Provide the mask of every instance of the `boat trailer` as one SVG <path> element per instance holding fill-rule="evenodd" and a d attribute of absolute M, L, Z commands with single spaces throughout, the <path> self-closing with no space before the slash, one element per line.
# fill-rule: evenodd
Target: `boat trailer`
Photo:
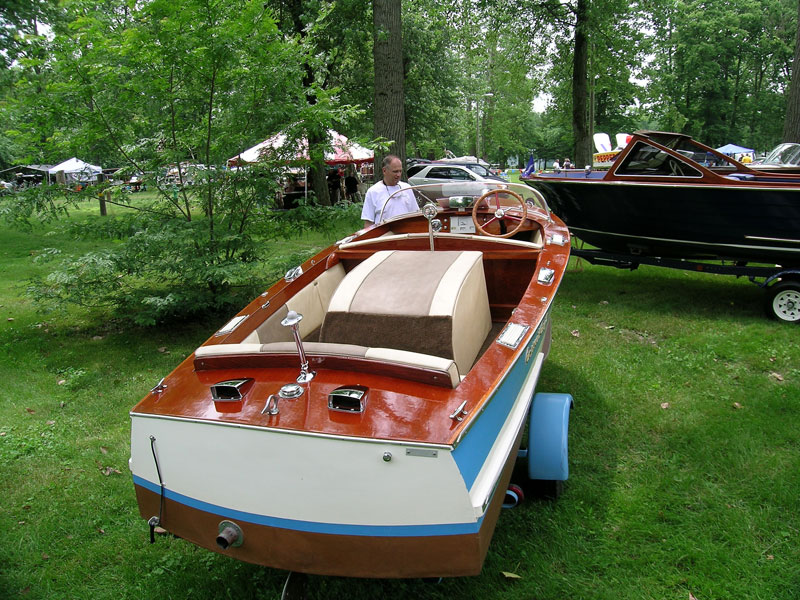
<path fill-rule="evenodd" d="M 641 264 L 681 270 L 745 277 L 766 291 L 764 308 L 768 315 L 782 322 L 800 323 L 800 268 L 787 268 L 779 266 L 752 266 L 740 261 L 729 264 L 692 261 L 684 259 L 641 255 L 626 253 L 613 253 L 595 249 L 580 248 L 573 244 L 570 255 L 583 259 L 592 264 L 623 269 L 636 270 Z"/>

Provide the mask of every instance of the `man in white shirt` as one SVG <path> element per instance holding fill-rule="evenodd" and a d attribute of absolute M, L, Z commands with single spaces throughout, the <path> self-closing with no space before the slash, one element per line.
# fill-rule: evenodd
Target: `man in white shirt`
<path fill-rule="evenodd" d="M 383 179 L 370 187 L 366 193 L 361 216 L 366 228 L 375 224 L 380 220 L 384 221 L 390 218 L 419 210 L 413 191 L 400 191 L 408 190 L 411 186 L 404 182 L 400 181 L 402 174 L 402 162 L 397 156 L 389 155 L 382 160 L 382 167 Z M 391 200 L 387 201 L 391 196 Z"/>

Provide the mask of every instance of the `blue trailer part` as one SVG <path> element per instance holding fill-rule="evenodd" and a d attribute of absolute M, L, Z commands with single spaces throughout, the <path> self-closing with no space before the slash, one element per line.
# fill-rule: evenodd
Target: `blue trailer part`
<path fill-rule="evenodd" d="M 573 403 L 572 395 L 560 393 L 537 393 L 533 399 L 530 411 L 527 455 L 528 461 L 528 476 L 535 480 L 558 481 L 567 480 L 569 475 L 568 458 L 568 434 L 569 416 Z"/>

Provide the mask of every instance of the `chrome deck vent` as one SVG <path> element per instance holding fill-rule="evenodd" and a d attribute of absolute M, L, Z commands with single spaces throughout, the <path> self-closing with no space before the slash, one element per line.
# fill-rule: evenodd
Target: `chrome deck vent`
<path fill-rule="evenodd" d="M 362 386 L 350 386 L 346 387 L 341 387 L 334 390 L 328 395 L 328 406 L 330 410 L 352 413 L 363 413 L 366 404 L 367 394 L 367 388 Z"/>
<path fill-rule="evenodd" d="M 242 400 L 244 393 L 243 389 L 248 383 L 254 381 L 250 378 L 228 380 L 217 383 L 210 386 L 212 398 L 216 402 L 236 402 Z"/>

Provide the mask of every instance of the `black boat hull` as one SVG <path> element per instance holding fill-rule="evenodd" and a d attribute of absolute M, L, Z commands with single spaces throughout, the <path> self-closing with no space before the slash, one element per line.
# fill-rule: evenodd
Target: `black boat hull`
<path fill-rule="evenodd" d="M 643 255 L 698 259 L 723 259 L 746 262 L 764 262 L 790 266 L 800 266 L 800 189 L 783 188 L 697 185 L 608 181 L 586 178 L 532 178 L 525 182 L 541 191 L 554 211 L 578 238 L 603 250 Z"/>

